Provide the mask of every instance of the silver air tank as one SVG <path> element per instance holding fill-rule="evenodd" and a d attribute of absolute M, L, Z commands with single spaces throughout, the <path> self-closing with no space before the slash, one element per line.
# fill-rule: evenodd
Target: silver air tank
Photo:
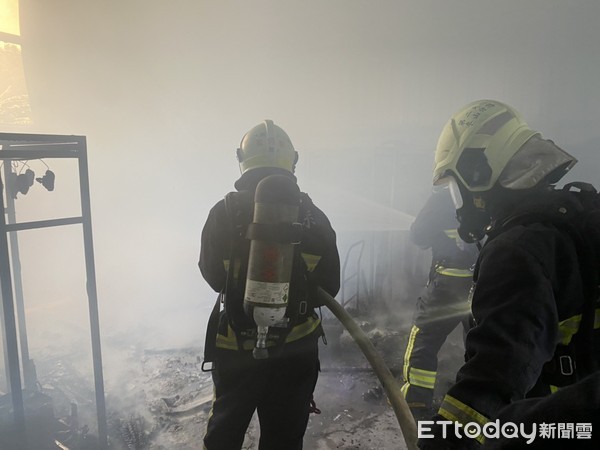
<path fill-rule="evenodd" d="M 251 240 L 244 301 L 244 309 L 247 315 L 253 319 L 257 326 L 257 340 L 253 353 L 255 360 L 268 358 L 266 343 L 269 327 L 287 327 L 287 319 L 285 315 L 288 301 L 294 251 L 294 244 L 299 242 L 298 221 L 300 198 L 300 191 L 292 178 L 282 175 L 272 175 L 261 180 L 256 189 L 253 222 L 249 227 L 247 237 Z"/>

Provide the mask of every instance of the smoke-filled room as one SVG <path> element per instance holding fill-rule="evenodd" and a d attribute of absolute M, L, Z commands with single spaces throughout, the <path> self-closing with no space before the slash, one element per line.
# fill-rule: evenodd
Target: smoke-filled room
<path fill-rule="evenodd" d="M 0 0 L 0 383 L 0 450 L 420 450 L 600 449 L 600 192 L 600 2 L 593 0 L 455 0 L 310 0 L 299 2 L 272 0 Z"/>

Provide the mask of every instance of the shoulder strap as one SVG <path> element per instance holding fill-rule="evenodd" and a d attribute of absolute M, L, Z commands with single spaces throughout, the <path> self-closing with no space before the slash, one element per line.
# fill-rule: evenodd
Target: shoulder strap
<path fill-rule="evenodd" d="M 216 360 L 216 341 L 218 332 L 221 313 L 221 304 L 223 303 L 226 311 L 233 308 L 226 303 L 226 296 L 229 288 L 237 282 L 234 271 L 239 268 L 239 264 L 235 261 L 239 260 L 238 250 L 240 242 L 244 240 L 244 234 L 243 213 L 241 205 L 242 200 L 241 195 L 250 195 L 237 192 L 230 192 L 224 196 L 224 204 L 227 221 L 227 225 L 231 227 L 231 245 L 229 253 L 229 266 L 227 270 L 226 284 L 224 289 L 219 293 L 217 299 L 209 317 L 205 338 L 204 355 L 204 359 L 201 368 L 202 371 L 211 371 L 214 367 L 207 368 L 206 365 L 212 363 Z M 230 311 L 229 314 L 234 315 L 235 311 Z"/>
<path fill-rule="evenodd" d="M 224 198 L 224 205 L 229 224 L 232 226 L 232 239 L 234 242 L 243 238 L 243 229 L 247 224 L 244 223 L 243 216 L 244 212 L 242 206 L 243 198 L 247 197 L 251 194 L 243 190 L 242 192 L 228 192 Z"/>
<path fill-rule="evenodd" d="M 246 237 L 247 227 L 252 220 L 253 202 L 253 193 L 249 191 L 229 192 L 225 197 L 225 209 L 231 229 L 231 243 L 229 264 L 224 295 L 224 308 L 231 327 L 236 331 L 253 327 L 253 322 L 245 313 L 243 309 L 243 297 L 244 293 L 247 259 L 247 253 L 249 246 L 249 242 Z"/>

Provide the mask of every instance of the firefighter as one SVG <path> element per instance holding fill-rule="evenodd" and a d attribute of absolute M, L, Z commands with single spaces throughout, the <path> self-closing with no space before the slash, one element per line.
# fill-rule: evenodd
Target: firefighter
<path fill-rule="evenodd" d="M 202 232 L 199 265 L 203 277 L 214 290 L 222 294 L 224 310 L 219 313 L 219 300 L 209 321 L 204 361 L 213 361 L 214 398 L 204 440 L 204 448 L 211 450 L 241 449 L 247 428 L 256 410 L 260 421 L 260 450 L 301 449 L 310 411 L 319 369 L 318 340 L 323 333 L 319 317 L 315 312 L 315 287 L 320 286 L 334 297 L 339 289 L 340 266 L 335 234 L 326 215 L 305 194 L 301 194 L 298 221 L 302 226 L 301 242 L 295 246 L 294 259 L 289 287 L 289 301 L 286 313 L 288 323 L 281 328 L 269 327 L 267 342 L 268 358 L 256 359 L 252 351 L 256 343 L 256 327 L 248 316 L 243 317 L 244 288 L 251 244 L 245 237 L 246 230 L 253 219 L 254 193 L 259 182 L 272 175 L 282 175 L 296 182 L 294 173 L 298 155 L 285 131 L 270 120 L 266 120 L 246 133 L 237 152 L 241 176 L 235 183 L 236 192 L 228 195 L 211 209 Z"/>
<path fill-rule="evenodd" d="M 402 391 L 416 420 L 432 416 L 432 404 L 438 364 L 437 355 L 449 334 L 462 322 L 464 332 L 468 331 L 470 314 L 469 293 L 472 283 L 473 268 L 478 254 L 475 244 L 467 244 L 459 238 L 457 230 L 458 224 L 452 200 L 448 189 L 437 189 L 429 198 L 418 214 L 410 229 L 410 238 L 419 248 L 432 250 L 432 259 L 428 282 L 423 293 L 417 300 L 413 321 L 404 357 L 403 376 L 405 381 Z"/>
<path fill-rule="evenodd" d="M 597 213 L 583 234 L 583 224 L 575 218 L 585 210 L 575 193 L 556 189 L 554 185 L 577 162 L 575 158 L 530 128 L 513 107 L 494 100 L 480 100 L 467 105 L 453 115 L 441 133 L 435 154 L 434 185 L 448 185 L 456 208 L 461 239 L 472 242 L 488 236 L 474 271 L 474 288 L 471 308 L 475 324 L 466 337 L 465 363 L 458 371 L 455 383 L 448 391 L 434 420 L 432 432 L 420 437 L 419 446 L 425 449 L 450 448 L 476 448 L 486 440 L 484 427 L 495 419 L 502 408 L 524 398 L 545 396 L 573 383 L 596 370 L 600 359 L 598 342 L 600 310 L 598 306 L 598 260 L 595 253 L 598 249 L 600 219 Z"/>
<path fill-rule="evenodd" d="M 547 423 L 546 434 L 555 437 L 554 441 L 538 436 L 533 440 L 528 436 L 510 437 L 502 436 L 492 439 L 487 438 L 481 450 L 516 450 L 525 448 L 539 450 L 574 448 L 581 450 L 597 450 L 600 446 L 600 434 L 597 430 L 600 426 L 600 370 L 573 384 L 562 388 L 552 395 L 525 399 L 514 402 L 501 410 L 496 418 L 503 424 L 508 422 L 524 424 L 527 431 Z"/>

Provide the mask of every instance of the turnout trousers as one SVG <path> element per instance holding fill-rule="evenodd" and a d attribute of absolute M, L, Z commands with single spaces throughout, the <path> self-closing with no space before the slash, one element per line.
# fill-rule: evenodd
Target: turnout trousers
<path fill-rule="evenodd" d="M 281 356 L 255 361 L 251 351 L 219 350 L 212 376 L 214 384 L 214 397 L 204 440 L 204 448 L 208 450 L 239 450 L 242 446 L 247 428 L 255 411 L 257 412 L 260 424 L 259 450 L 302 450 L 303 440 L 308 421 L 312 396 L 318 376 L 319 368 L 317 337 L 310 336 L 299 341 L 286 344 Z"/>
<path fill-rule="evenodd" d="M 403 375 L 405 381 L 402 391 L 413 413 L 421 411 L 427 415 L 432 405 L 438 362 L 438 353 L 450 333 L 461 323 L 466 333 L 470 326 L 470 313 L 469 292 L 472 285 L 472 278 L 443 275 L 439 273 L 434 273 L 422 296 L 418 298 L 416 308 L 404 358 Z"/>

